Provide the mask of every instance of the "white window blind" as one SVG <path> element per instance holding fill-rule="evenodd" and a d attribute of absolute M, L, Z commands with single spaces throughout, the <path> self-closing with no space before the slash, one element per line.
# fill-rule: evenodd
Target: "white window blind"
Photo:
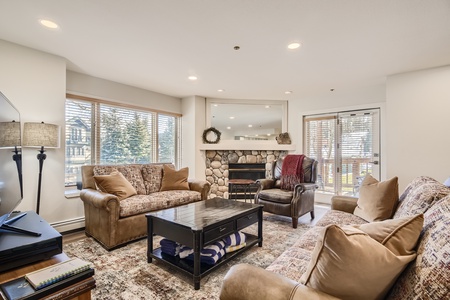
<path fill-rule="evenodd" d="M 318 182 L 319 190 L 327 192 L 334 192 L 335 188 L 335 176 L 334 163 L 336 155 L 336 135 L 337 115 L 321 115 L 319 116 L 308 116 L 304 117 L 304 143 L 305 147 L 304 152 L 306 156 L 314 158 L 319 162 L 318 167 Z"/>

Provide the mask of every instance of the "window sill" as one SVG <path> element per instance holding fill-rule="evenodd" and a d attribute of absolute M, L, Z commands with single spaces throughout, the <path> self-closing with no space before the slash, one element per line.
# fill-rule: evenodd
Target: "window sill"
<path fill-rule="evenodd" d="M 80 190 L 74 189 L 70 189 L 72 190 L 67 190 L 64 192 L 65 196 L 65 198 L 69 199 L 72 198 L 78 198 L 80 195 Z"/>

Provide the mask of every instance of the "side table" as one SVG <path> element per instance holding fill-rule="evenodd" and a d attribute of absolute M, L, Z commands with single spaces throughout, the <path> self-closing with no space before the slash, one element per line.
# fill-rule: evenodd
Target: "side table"
<path fill-rule="evenodd" d="M 49 295 L 42 298 L 43 299 L 76 300 L 91 300 L 91 290 L 96 287 L 94 278 L 91 277 L 78 282 L 77 282 L 54 293 Z M 20 268 L 14 269 L 0 274 L 0 283 L 6 282 L 25 276 L 25 274 L 50 266 L 67 260 L 70 258 L 64 253 L 56 255 L 47 260 L 41 261 L 37 263 L 27 265 Z"/>
<path fill-rule="evenodd" d="M 229 199 L 233 199 L 233 194 L 234 196 L 234 200 L 237 200 L 238 198 L 239 193 L 243 193 L 244 201 L 247 202 L 247 195 L 250 194 L 250 187 L 255 184 L 255 181 L 250 179 L 230 179 L 228 180 L 229 188 Z M 250 198 L 250 202 L 252 202 L 251 200 Z"/>

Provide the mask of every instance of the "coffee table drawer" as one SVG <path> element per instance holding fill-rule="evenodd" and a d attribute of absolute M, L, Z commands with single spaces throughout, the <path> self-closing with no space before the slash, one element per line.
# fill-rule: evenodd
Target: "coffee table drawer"
<path fill-rule="evenodd" d="M 216 239 L 232 234 L 234 231 L 234 222 L 229 222 L 227 223 L 204 232 L 204 242 L 205 244 Z"/>
<path fill-rule="evenodd" d="M 258 214 L 259 213 L 255 212 L 254 213 L 247 215 L 238 219 L 237 220 L 237 230 L 239 230 L 248 226 L 254 223 L 258 222 Z"/>

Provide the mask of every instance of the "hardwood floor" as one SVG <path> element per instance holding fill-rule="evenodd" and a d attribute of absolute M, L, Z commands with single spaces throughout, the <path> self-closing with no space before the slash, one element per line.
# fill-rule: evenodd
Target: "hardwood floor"
<path fill-rule="evenodd" d="M 318 204 L 316 205 L 315 206 L 315 217 L 312 221 L 309 213 L 299 218 L 299 224 L 304 223 L 302 224 L 315 225 L 319 219 L 321 219 L 324 214 L 329 210 L 330 210 L 330 206 L 328 205 L 322 204 Z M 84 229 L 79 230 L 81 231 L 72 232 L 64 234 L 63 235 L 63 246 L 69 243 L 71 243 L 82 239 L 86 237 L 85 232 L 84 234 Z M 286 216 L 286 221 L 290 223 L 291 223 L 291 218 L 287 217 Z"/>

